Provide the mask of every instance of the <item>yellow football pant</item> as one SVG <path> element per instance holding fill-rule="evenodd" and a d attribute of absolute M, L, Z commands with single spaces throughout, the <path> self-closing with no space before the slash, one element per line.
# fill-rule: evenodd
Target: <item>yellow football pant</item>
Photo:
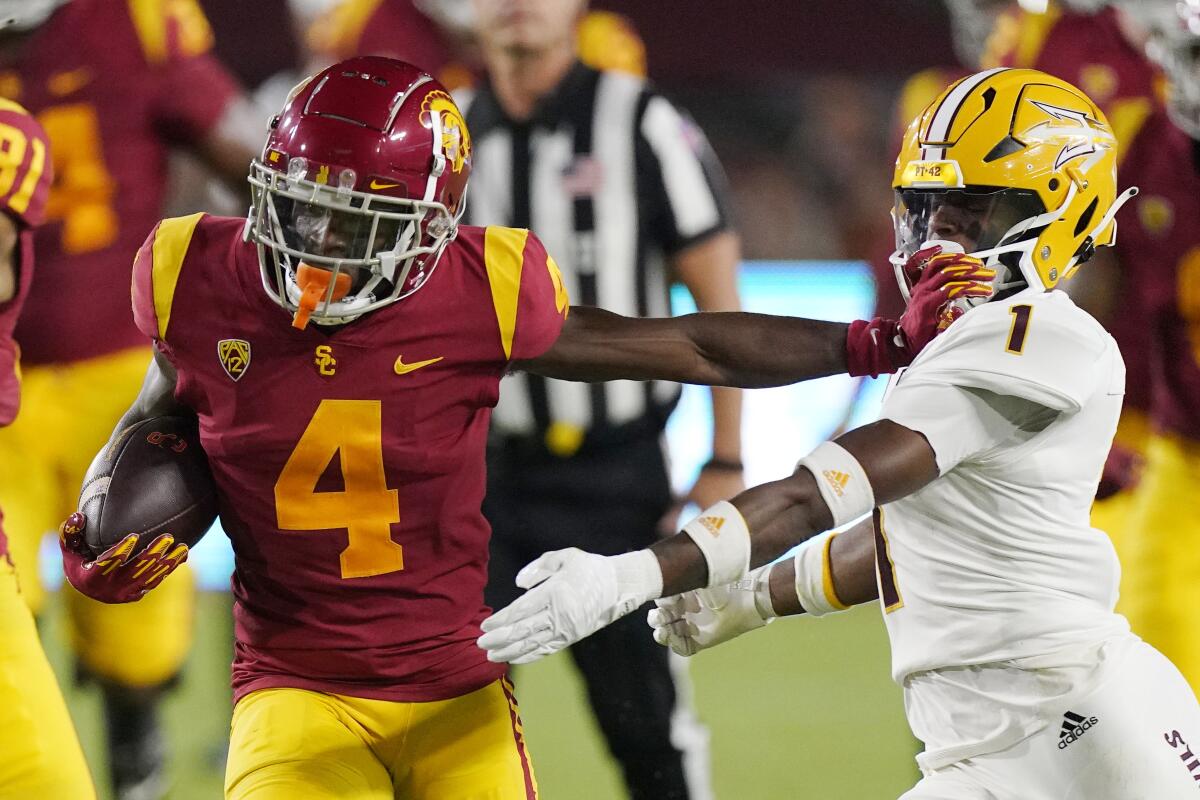
<path fill-rule="evenodd" d="M 1138 490 L 1136 486 L 1093 504 L 1090 519 L 1091 526 L 1109 534 L 1122 565 L 1124 565 L 1128 557 L 1126 550 L 1133 507 Z M 1114 442 L 1145 457 L 1146 449 L 1150 436 L 1150 422 L 1142 411 L 1127 407 L 1122 411 Z"/>
<path fill-rule="evenodd" d="M 149 348 L 137 348 L 70 365 L 41 366 L 25 369 L 22 379 L 22 406 L 12 426 L 0 430 L 0 506 L 4 509 L 11 554 L 21 576 L 24 597 L 35 614 L 45 605 L 38 569 L 39 545 L 75 508 L 84 473 L 140 389 L 150 358 Z M 170 678 L 180 669 L 191 643 L 194 605 L 193 579 L 185 566 L 139 602 L 118 607 L 89 600 L 67 586 L 66 593 L 71 638 L 82 664 L 95 675 L 129 686 L 154 686 Z"/>
<path fill-rule="evenodd" d="M 77 736 L 55 677 L 44 655 L 32 617 L 19 591 L 15 570 L 8 558 L 0 557 L 0 755 L 0 798 L 7 800 L 94 800 L 95 791 Z"/>
<path fill-rule="evenodd" d="M 1121 608 L 1136 633 L 1167 656 L 1180 670 L 1196 692 L 1200 690 L 1200 508 L 1200 443 L 1169 436 L 1153 436 L 1147 449 L 1147 461 L 1143 481 L 1135 493 L 1124 550 Z"/>
<path fill-rule="evenodd" d="M 419 703 L 388 702 L 288 688 L 255 691 L 241 699 L 234 710 L 224 792 L 227 800 L 456 800 L 536 800 L 538 794 L 511 685 L 503 679 L 467 695 L 443 701 Z"/>

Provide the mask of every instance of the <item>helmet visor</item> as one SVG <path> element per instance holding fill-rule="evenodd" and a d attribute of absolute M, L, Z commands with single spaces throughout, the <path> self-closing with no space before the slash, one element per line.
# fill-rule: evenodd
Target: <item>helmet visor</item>
<path fill-rule="evenodd" d="M 328 203 L 308 202 L 284 196 L 275 195 L 270 198 L 279 230 L 287 247 L 303 255 L 304 259 L 323 264 L 338 263 L 345 265 L 363 265 L 379 253 L 394 250 L 405 222 L 365 213 L 349 205 L 340 208 Z"/>
<path fill-rule="evenodd" d="M 924 243 L 933 240 L 951 241 L 960 245 L 966 253 L 982 252 L 1020 238 L 1026 228 L 1020 224 L 1043 214 L 1046 210 L 1037 193 L 1027 190 L 981 187 L 968 187 L 961 189 L 904 189 L 895 191 L 894 221 L 898 254 L 906 258 L 921 249 Z"/>

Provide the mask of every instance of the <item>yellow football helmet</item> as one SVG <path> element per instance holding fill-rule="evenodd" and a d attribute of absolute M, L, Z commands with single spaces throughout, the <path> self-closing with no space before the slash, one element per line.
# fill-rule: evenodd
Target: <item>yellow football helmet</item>
<path fill-rule="evenodd" d="M 1057 285 L 1093 254 L 1095 247 L 1113 245 L 1116 233 L 1115 212 L 1137 189 L 1116 193 L 1116 139 L 1102 111 L 1081 91 L 1063 80 L 1035 70 L 998 68 L 977 73 L 953 83 L 910 124 L 904 137 L 894 172 L 896 251 L 891 258 L 905 297 L 915 277 L 904 270 L 905 262 L 927 242 L 951 240 L 998 271 L 995 293 L 1026 285 L 1046 290 Z"/>

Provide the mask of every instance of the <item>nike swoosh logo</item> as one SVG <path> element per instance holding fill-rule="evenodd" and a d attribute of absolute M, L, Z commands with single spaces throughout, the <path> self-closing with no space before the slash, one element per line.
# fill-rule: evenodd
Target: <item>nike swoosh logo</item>
<path fill-rule="evenodd" d="M 400 183 L 381 183 L 374 179 L 369 182 L 368 188 L 376 190 L 399 187 Z"/>
<path fill-rule="evenodd" d="M 440 357 L 406 364 L 403 361 L 403 356 L 399 356 L 395 361 L 394 370 L 397 375 L 403 375 L 441 361 L 444 357 Z"/>
<path fill-rule="evenodd" d="M 86 67 L 82 67 L 75 70 L 56 73 L 47 80 L 47 87 L 52 94 L 59 97 L 70 95 L 88 85 L 93 79 L 93 75 L 90 69 Z"/>

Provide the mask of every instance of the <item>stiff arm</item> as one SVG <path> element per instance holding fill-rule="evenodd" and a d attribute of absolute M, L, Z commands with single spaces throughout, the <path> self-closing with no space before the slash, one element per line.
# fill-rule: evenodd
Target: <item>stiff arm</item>
<path fill-rule="evenodd" d="M 673 318 L 630 318 L 594 307 L 573 307 L 555 344 L 543 356 L 514 363 L 513 367 L 551 378 L 593 382 L 622 379 L 641 380 L 666 380 L 684 383 L 751 388 L 777 386 L 847 372 L 847 324 L 743 312 L 701 312 Z"/>

